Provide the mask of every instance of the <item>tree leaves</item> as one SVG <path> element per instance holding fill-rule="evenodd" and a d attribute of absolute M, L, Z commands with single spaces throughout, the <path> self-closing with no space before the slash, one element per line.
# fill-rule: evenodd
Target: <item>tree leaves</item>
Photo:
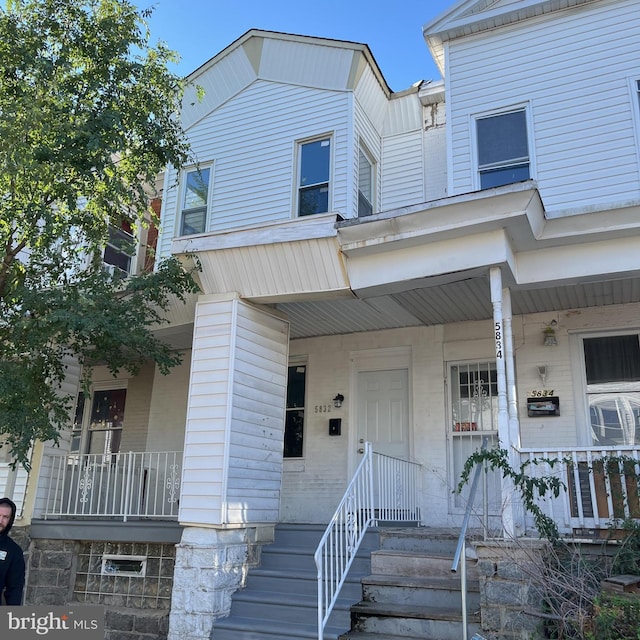
<path fill-rule="evenodd" d="M 61 392 L 67 357 L 78 358 L 87 377 L 95 364 L 106 364 L 115 375 L 121 368 L 133 372 L 152 359 L 165 374 L 180 358 L 153 335 L 172 301 L 198 289 L 193 279 L 175 259 L 161 264 L 156 271 L 124 281 L 111 278 L 102 270 L 102 257 L 110 226 L 130 228 L 139 237 L 148 223 L 158 223 L 149 205 L 157 175 L 169 164 L 180 168 L 188 159 L 189 149 L 175 114 L 182 96 L 182 82 L 166 68 L 175 55 L 163 45 L 151 46 L 148 29 L 136 7 L 127 0 L 11 0 L 0 12 L 0 209 L 0 425 L 18 462 L 28 466 L 28 451 L 35 439 L 58 439 L 59 431 L 67 426 L 70 399 Z"/>

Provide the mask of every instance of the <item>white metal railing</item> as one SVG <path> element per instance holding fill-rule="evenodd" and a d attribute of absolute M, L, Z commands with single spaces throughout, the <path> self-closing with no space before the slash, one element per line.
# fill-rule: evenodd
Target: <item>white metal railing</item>
<path fill-rule="evenodd" d="M 577 447 L 545 449 L 520 449 L 521 462 L 529 462 L 527 473 L 535 477 L 556 477 L 562 482 L 562 488 L 558 497 L 548 494 L 538 500 L 543 512 L 555 521 L 561 534 L 572 533 L 577 529 L 607 529 L 613 521 L 631 518 L 640 520 L 640 446 L 622 446 L 618 447 Z"/>
<path fill-rule="evenodd" d="M 323 640 L 323 632 L 347 575 L 368 527 L 381 522 L 414 522 L 420 519 L 418 502 L 419 464 L 373 452 L 371 444 L 366 442 L 364 455 L 350 483 L 315 552 L 315 560 L 318 578 L 318 639 Z"/>
<path fill-rule="evenodd" d="M 130 452 L 111 454 L 86 454 L 48 455 L 43 462 L 43 472 L 49 468 L 44 517 L 93 517 L 104 516 L 126 520 L 133 517 L 172 519 L 177 519 L 181 474 L 182 452 Z"/>

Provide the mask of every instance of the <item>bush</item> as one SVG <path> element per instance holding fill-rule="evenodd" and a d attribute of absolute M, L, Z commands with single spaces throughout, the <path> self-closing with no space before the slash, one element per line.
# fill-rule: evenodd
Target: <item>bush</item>
<path fill-rule="evenodd" d="M 590 624 L 585 634 L 585 640 L 640 640 L 640 597 L 609 595 L 601 594 L 594 602 L 593 612 Z"/>

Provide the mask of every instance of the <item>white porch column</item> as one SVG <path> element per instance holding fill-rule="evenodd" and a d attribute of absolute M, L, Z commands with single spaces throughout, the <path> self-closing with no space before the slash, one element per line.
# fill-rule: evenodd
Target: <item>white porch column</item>
<path fill-rule="evenodd" d="M 498 398 L 498 434 L 501 446 L 511 452 L 511 443 L 507 391 L 506 368 L 506 349 L 503 312 L 503 292 L 501 271 L 499 267 L 491 267 L 490 272 L 491 298 L 493 308 L 494 332 L 497 376 Z M 515 530 L 512 499 L 514 486 L 509 478 L 502 478 L 502 521 L 505 538 L 515 538 Z"/>
<path fill-rule="evenodd" d="M 515 352 L 513 336 L 511 297 L 509 288 L 503 288 L 503 315 L 507 388 L 509 423 L 509 458 L 512 468 L 518 469 L 521 463 L 518 451 L 521 445 L 521 439 L 517 401 L 517 390 L 515 370 Z M 524 530 L 525 523 L 523 506 L 519 497 L 514 496 L 514 523 L 516 534 L 521 534 Z"/>
<path fill-rule="evenodd" d="M 279 515 L 280 488 L 283 454 L 289 330 L 288 322 L 277 312 L 241 300 L 236 294 L 201 296 L 196 306 L 180 500 L 179 521 L 184 527 L 181 542 L 177 545 L 168 639 L 173 640 L 209 640 L 214 620 L 229 614 L 232 593 L 242 586 L 248 567 L 255 560 L 258 546 L 271 538 Z"/>

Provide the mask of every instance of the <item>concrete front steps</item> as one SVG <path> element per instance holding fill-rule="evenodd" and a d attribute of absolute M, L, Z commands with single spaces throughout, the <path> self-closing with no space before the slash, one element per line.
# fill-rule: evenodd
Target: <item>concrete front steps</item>
<path fill-rule="evenodd" d="M 352 618 L 351 631 L 340 636 L 340 640 L 406 640 L 410 638 L 425 640 L 459 640 L 462 636 L 462 600 L 459 574 L 450 573 L 457 540 L 455 534 L 427 528 L 381 531 L 381 549 L 371 554 L 372 573 L 362 579 L 363 599 L 351 608 Z M 480 597 L 476 561 L 467 559 L 467 612 L 468 638 L 480 630 Z"/>
<path fill-rule="evenodd" d="M 249 569 L 245 588 L 233 593 L 230 617 L 214 621 L 211 640 L 294 640 L 317 639 L 317 573 L 313 556 L 325 529 L 325 525 L 309 525 L 281 524 L 276 527 L 274 542 L 262 549 L 260 567 Z M 324 634 L 325 640 L 335 640 L 350 627 L 350 606 L 362 599 L 361 577 L 371 574 L 370 556 L 372 549 L 380 548 L 377 530 L 371 530 L 366 533 L 363 543 L 341 592 Z"/>

